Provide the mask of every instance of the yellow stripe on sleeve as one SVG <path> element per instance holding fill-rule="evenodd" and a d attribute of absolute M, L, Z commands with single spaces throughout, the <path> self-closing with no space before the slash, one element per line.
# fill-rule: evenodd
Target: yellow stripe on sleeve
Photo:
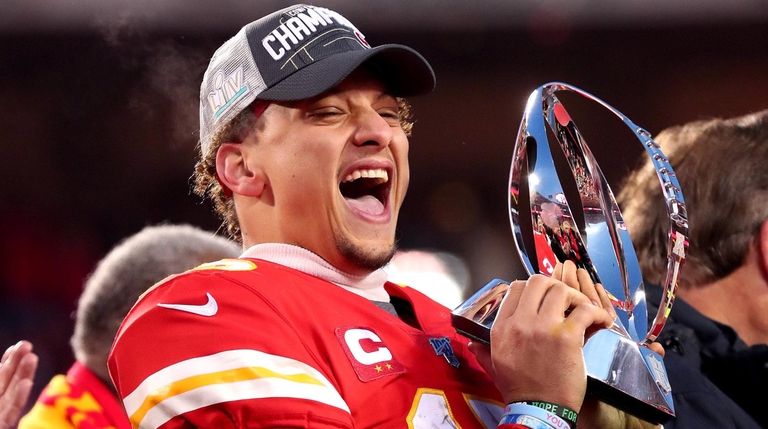
<path fill-rule="evenodd" d="M 349 412 L 348 406 L 333 385 L 316 369 L 300 361 L 253 350 L 230 350 L 212 355 L 185 360 L 165 368 L 149 376 L 132 392 L 122 400 L 134 427 L 151 428 L 159 426 L 177 415 L 213 404 L 248 399 L 285 397 L 307 399 L 323 403 Z"/>

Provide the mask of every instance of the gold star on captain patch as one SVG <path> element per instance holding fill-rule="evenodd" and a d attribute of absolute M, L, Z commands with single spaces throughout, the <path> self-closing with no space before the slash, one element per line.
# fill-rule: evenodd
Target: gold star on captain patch
<path fill-rule="evenodd" d="M 380 365 L 376 365 L 375 368 L 375 369 L 377 372 L 378 373 L 382 372 L 383 369 L 382 368 Z"/>
<path fill-rule="evenodd" d="M 387 362 L 386 367 L 389 371 L 390 370 L 392 369 L 392 365 L 388 363 Z"/>

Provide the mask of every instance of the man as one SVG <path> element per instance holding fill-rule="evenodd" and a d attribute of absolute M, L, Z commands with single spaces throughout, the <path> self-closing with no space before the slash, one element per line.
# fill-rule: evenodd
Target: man
<path fill-rule="evenodd" d="M 681 270 L 677 300 L 660 340 L 668 350 L 666 357 L 678 418 L 664 427 L 732 427 L 747 428 L 768 427 L 761 393 L 768 379 L 768 236 L 768 110 L 736 118 L 698 121 L 664 130 L 655 138 L 669 158 L 685 195 L 688 213 L 690 246 L 685 267 Z M 660 284 L 666 271 L 668 221 L 660 186 L 649 161 L 631 175 L 619 196 L 646 281 Z M 659 288 L 648 288 L 651 302 L 658 303 L 660 298 Z"/>
<path fill-rule="evenodd" d="M 27 401 L 30 394 L 39 357 L 32 350 L 32 344 L 26 341 L 20 341 L 7 349 L 0 360 L 0 429 L 11 429 L 15 426 Z"/>
<path fill-rule="evenodd" d="M 201 158 L 196 167 L 197 190 L 211 198 L 230 231 L 246 249 L 240 260 L 221 265 L 220 270 L 196 271 L 172 278 L 145 295 L 130 312 L 117 334 L 109 362 L 110 372 L 133 425 L 141 428 L 214 427 L 302 427 L 327 428 L 406 427 L 496 427 L 501 421 L 503 428 L 567 427 L 564 417 L 574 417 L 584 399 L 586 380 L 582 351 L 585 335 L 611 324 L 611 313 L 564 283 L 540 276 L 514 283 L 501 308 L 492 333 L 492 353 L 474 346 L 483 367 L 451 326 L 448 310 L 409 288 L 388 283 L 382 268 L 393 255 L 398 213 L 408 186 L 409 106 L 403 97 L 429 93 L 435 84 L 432 69 L 418 53 L 401 45 L 370 46 L 360 31 L 336 11 L 299 4 L 279 11 L 247 25 L 214 54 L 201 86 Z M 536 406 L 521 402 L 539 400 L 554 404 L 565 415 L 541 414 Z"/>
<path fill-rule="evenodd" d="M 205 270 L 203 263 L 238 256 L 239 248 L 235 243 L 189 225 L 163 225 L 145 228 L 117 245 L 103 258 L 88 279 L 78 304 L 74 333 L 71 343 L 76 360 L 66 375 L 56 375 L 42 392 L 34 407 L 20 422 L 20 429 L 38 429 L 73 428 L 92 429 L 105 428 L 128 429 L 130 424 L 109 380 L 106 361 L 110 346 L 121 321 L 138 297 L 154 284 L 170 275 L 193 268 Z"/>

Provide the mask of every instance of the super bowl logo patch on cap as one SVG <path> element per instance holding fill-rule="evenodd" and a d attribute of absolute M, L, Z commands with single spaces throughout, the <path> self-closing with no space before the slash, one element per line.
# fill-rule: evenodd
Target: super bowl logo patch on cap
<path fill-rule="evenodd" d="M 238 67 L 234 71 L 226 75 L 221 69 L 214 75 L 212 80 L 209 84 L 212 88 L 207 96 L 207 100 L 212 110 L 214 119 L 218 119 L 224 113 L 249 91 L 249 87 L 244 81 L 244 72 L 242 67 Z"/>
<path fill-rule="evenodd" d="M 359 379 L 365 382 L 387 376 L 405 373 L 405 368 L 394 357 L 378 335 L 372 329 L 359 327 L 336 328 L 336 335 L 343 349 Z"/>

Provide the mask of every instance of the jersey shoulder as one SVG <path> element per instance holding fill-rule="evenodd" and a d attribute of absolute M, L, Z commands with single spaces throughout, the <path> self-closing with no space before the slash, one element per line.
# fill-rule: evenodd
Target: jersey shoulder
<path fill-rule="evenodd" d="M 143 295 L 120 327 L 109 358 L 109 370 L 133 424 L 149 427 L 184 421 L 196 427 L 229 427 L 232 421 L 248 421 L 255 415 L 268 427 L 291 426 L 311 415 L 315 426 L 347 427 L 349 420 L 349 408 L 338 392 L 329 373 L 323 369 L 321 356 L 305 342 L 306 337 L 296 325 L 301 318 L 297 311 L 287 312 L 279 301 L 289 301 L 306 289 L 307 280 L 294 270 L 260 260 L 239 259 L 214 262 L 168 278 Z"/>

